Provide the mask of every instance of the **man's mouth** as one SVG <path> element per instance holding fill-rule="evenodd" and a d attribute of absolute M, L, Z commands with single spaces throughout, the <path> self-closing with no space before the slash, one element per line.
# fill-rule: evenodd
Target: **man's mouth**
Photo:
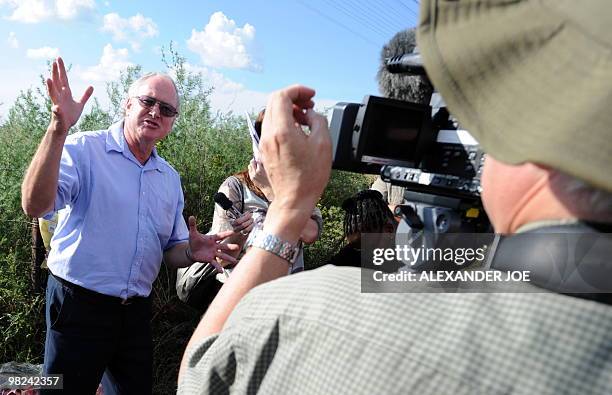
<path fill-rule="evenodd" d="M 158 123 L 154 121 L 149 119 L 145 119 L 143 122 L 144 125 L 148 127 L 154 128 L 159 127 L 159 125 Z"/>

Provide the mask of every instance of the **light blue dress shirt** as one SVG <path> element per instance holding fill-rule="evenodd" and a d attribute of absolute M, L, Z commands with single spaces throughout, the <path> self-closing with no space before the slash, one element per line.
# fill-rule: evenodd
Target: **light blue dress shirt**
<path fill-rule="evenodd" d="M 103 294 L 124 298 L 135 296 L 148 296 L 159 271 L 163 252 L 177 244 L 188 241 L 188 230 L 182 214 L 184 199 L 179 175 L 155 150 L 145 164 L 141 165 L 129 149 L 123 134 L 123 121 L 112 126 L 107 130 L 78 133 L 68 136 L 64 146 L 60 166 L 58 187 L 54 210 L 59 212 L 58 225 L 51 241 L 51 250 L 48 260 L 48 266 L 52 273 L 70 282 Z"/>

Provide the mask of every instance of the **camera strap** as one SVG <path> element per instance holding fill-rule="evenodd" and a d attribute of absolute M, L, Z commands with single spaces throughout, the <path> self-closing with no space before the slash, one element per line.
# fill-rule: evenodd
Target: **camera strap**
<path fill-rule="evenodd" d="M 491 269 L 502 271 L 530 271 L 530 284 L 555 292 L 612 305 L 612 224 L 600 224 L 589 222 L 576 222 L 578 223 L 546 226 L 508 236 L 500 236 L 490 264 Z"/>

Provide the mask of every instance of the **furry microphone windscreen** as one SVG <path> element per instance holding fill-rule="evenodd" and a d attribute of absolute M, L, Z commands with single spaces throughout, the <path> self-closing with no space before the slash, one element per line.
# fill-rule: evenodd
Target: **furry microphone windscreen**
<path fill-rule="evenodd" d="M 402 73 L 394 74 L 387 71 L 386 62 L 388 58 L 413 52 L 416 46 L 416 28 L 412 28 L 396 33 L 394 36 L 383 48 L 381 52 L 380 64 L 377 77 L 380 93 L 386 97 L 422 104 L 429 104 L 433 91 L 433 87 L 427 78 L 423 76 L 410 76 Z"/>

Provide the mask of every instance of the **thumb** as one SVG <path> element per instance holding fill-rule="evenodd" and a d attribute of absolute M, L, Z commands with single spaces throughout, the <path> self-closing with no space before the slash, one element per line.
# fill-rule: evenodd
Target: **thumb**
<path fill-rule="evenodd" d="M 89 99 L 94 90 L 95 89 L 91 86 L 89 86 L 84 93 L 81 98 L 79 102 L 81 105 L 85 105 L 85 104 Z"/>
<path fill-rule="evenodd" d="M 55 115 L 59 115 L 59 111 L 60 107 L 57 105 L 55 104 L 51 106 L 51 112 Z"/>
<path fill-rule="evenodd" d="M 197 226 L 196 219 L 194 216 L 190 216 L 188 219 L 189 232 L 191 233 L 194 232 L 198 232 L 197 230 Z"/>

